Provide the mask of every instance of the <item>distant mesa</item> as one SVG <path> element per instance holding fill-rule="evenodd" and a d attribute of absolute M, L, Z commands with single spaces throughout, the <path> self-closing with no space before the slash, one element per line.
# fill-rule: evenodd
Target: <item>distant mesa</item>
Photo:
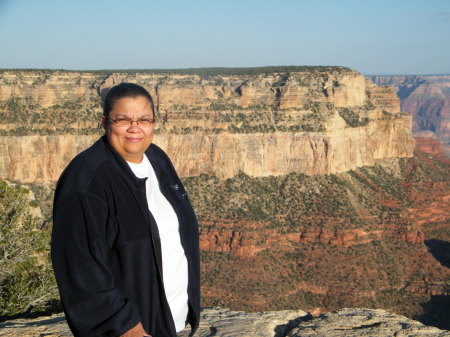
<path fill-rule="evenodd" d="M 401 100 L 401 110 L 410 113 L 413 117 L 413 132 L 415 137 L 433 137 L 439 140 L 443 145 L 444 152 L 450 157 L 450 75 L 410 75 L 408 76 L 368 76 L 368 78 L 378 85 L 391 86 L 396 88 L 397 94 Z"/>

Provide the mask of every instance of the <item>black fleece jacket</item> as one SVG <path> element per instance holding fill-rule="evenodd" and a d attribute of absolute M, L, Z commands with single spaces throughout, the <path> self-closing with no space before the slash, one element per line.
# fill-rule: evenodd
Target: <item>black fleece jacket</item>
<path fill-rule="evenodd" d="M 53 265 L 67 321 L 74 335 L 82 337 L 120 336 L 141 321 L 145 330 L 155 337 L 176 337 L 175 327 L 164 290 L 160 240 L 157 225 L 147 205 L 144 179 L 137 178 L 124 160 L 109 144 L 104 136 L 88 149 L 76 156 L 61 175 L 57 185 L 54 201 L 51 252 Z M 200 271 L 198 223 L 186 193 L 168 156 L 153 143 L 145 153 L 152 165 L 159 181 L 161 191 L 173 207 L 178 217 L 181 241 L 189 265 L 189 280 L 188 287 L 189 309 L 188 321 L 192 327 L 192 335 L 198 327 L 200 306 Z"/>

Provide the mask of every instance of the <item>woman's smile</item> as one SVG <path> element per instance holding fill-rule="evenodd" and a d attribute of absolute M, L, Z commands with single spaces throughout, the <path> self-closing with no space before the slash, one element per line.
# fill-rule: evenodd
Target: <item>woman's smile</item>
<path fill-rule="evenodd" d="M 126 137 L 124 138 L 130 142 L 137 143 L 143 141 L 144 138 L 132 137 Z"/>

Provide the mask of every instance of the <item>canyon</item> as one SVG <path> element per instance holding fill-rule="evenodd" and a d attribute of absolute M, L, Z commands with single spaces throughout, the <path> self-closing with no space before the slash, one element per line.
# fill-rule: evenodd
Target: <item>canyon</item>
<path fill-rule="evenodd" d="M 344 307 L 363 307 L 380 308 L 449 329 L 444 320 L 433 321 L 432 317 L 444 317 L 449 299 L 450 271 L 446 253 L 449 241 L 450 195 L 449 161 L 445 151 L 445 127 L 436 128 L 443 133 L 417 133 L 419 115 L 405 109 L 401 99 L 414 90 L 397 89 L 385 85 L 381 79 L 366 78 L 356 71 L 341 67 L 268 67 L 243 69 L 205 69 L 139 72 L 84 72 L 29 70 L 3 70 L 0 74 L 0 178 L 27 185 L 34 193 L 51 227 L 51 201 L 54 184 L 71 158 L 94 142 L 104 132 L 97 126 L 101 111 L 101 98 L 112 85 L 125 81 L 141 84 L 151 92 L 155 102 L 157 121 L 154 142 L 168 153 L 180 175 L 199 219 L 202 266 L 202 305 L 252 311 L 298 309 L 321 313 Z"/>
<path fill-rule="evenodd" d="M 184 180 L 201 223 L 200 244 L 202 249 L 203 303 L 250 311 L 291 309 L 300 308 L 304 310 L 324 312 L 341 307 L 375 307 L 417 318 L 425 306 L 436 297 L 448 308 L 450 271 L 447 254 L 449 235 L 450 203 L 448 165 L 417 149 L 414 157 L 390 160 L 343 173 L 320 176 L 310 176 L 299 174 L 277 177 L 252 177 L 242 174 L 222 182 L 210 176 L 191 177 Z"/>

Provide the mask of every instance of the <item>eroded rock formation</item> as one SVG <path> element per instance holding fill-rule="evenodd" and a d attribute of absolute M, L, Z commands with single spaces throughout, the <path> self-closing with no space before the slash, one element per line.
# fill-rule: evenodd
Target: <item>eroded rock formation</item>
<path fill-rule="evenodd" d="M 1 158 L 0 177 L 29 183 L 55 181 L 70 159 L 94 141 L 101 133 L 97 126 L 100 109 L 100 98 L 108 87 L 123 81 L 136 82 L 145 86 L 154 96 L 159 120 L 155 142 L 168 152 L 182 177 L 205 173 L 227 179 L 241 171 L 252 176 L 284 175 L 294 171 L 311 175 L 341 172 L 365 165 L 373 165 L 378 158 L 411 157 L 414 145 L 411 130 L 411 117 L 401 113 L 398 99 L 391 88 L 377 86 L 355 71 L 345 68 L 329 67 L 290 72 L 206 76 L 190 74 L 122 73 L 103 74 L 99 73 L 50 71 L 3 71 L 0 76 L 0 109 L 3 119 L 0 129 L 0 154 Z"/>
<path fill-rule="evenodd" d="M 401 226 L 389 228 L 384 228 L 380 227 L 371 231 L 366 231 L 362 229 L 345 230 L 310 228 L 305 228 L 301 231 L 281 234 L 279 230 L 259 228 L 254 223 L 250 224 L 256 230 L 251 230 L 247 227 L 245 231 L 240 231 L 229 229 L 222 229 L 215 226 L 208 227 L 208 223 L 203 222 L 203 224 L 200 235 L 200 248 L 205 251 L 226 253 L 238 256 L 252 257 L 265 250 L 275 250 L 281 253 L 294 252 L 298 244 L 309 244 L 313 245 L 317 244 L 344 247 L 348 247 L 370 243 L 374 241 L 386 241 L 416 244 L 423 244 L 424 238 L 423 232 L 419 229 L 405 228 Z"/>

